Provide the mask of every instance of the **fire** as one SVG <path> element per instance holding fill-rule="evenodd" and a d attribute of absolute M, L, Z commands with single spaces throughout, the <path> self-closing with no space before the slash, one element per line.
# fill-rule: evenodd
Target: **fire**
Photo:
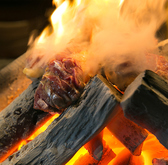
<path fill-rule="evenodd" d="M 18 150 L 20 150 L 22 146 L 27 144 L 28 142 L 32 140 L 47 129 L 47 128 L 53 121 L 55 119 L 60 115 L 56 113 L 55 115 L 54 115 L 49 119 L 39 128 L 31 135 L 28 139 L 21 141 L 18 147 Z"/>
<path fill-rule="evenodd" d="M 109 147 L 116 155 L 117 156 L 113 159 L 112 157 L 111 159 L 107 164 L 100 161 L 98 164 L 99 165 L 99 163 L 102 165 L 117 165 L 122 162 L 125 164 L 127 163 L 124 161 L 128 160 L 128 164 L 141 165 L 153 165 L 152 162 L 153 158 L 158 157 L 156 158 L 160 158 L 164 157 L 164 158 L 168 157 L 168 154 L 167 149 L 162 146 L 156 138 L 155 136 L 149 133 L 149 135 L 143 145 L 143 149 L 141 155 L 142 156 L 134 156 L 115 138 L 107 128 L 106 127 L 103 131 L 104 135 L 103 134 L 103 139 L 104 139 L 106 143 Z M 75 162 L 78 162 L 78 159 L 83 156 L 84 157 L 88 154 L 89 154 L 87 150 L 83 147 L 73 156 L 73 158 L 65 165 L 76 165 Z M 84 162 L 80 162 L 81 164 L 85 164 L 86 160 L 84 159 L 85 160 Z M 92 162 L 90 157 L 90 163 Z M 119 156 L 121 153 L 121 157 Z M 158 149 L 158 153 L 157 151 Z"/>
<path fill-rule="evenodd" d="M 97 68 L 100 61 L 106 60 L 110 58 L 111 61 L 116 60 L 114 63 L 114 67 L 117 66 L 117 62 L 123 60 L 123 55 L 130 54 L 132 58 L 136 54 L 138 61 L 143 55 L 143 51 L 149 50 L 154 47 L 156 41 L 153 35 L 155 30 L 147 28 L 143 32 L 137 28 L 137 24 L 139 25 L 142 18 L 144 17 L 140 17 L 140 20 L 131 21 L 127 22 L 124 19 L 123 23 L 118 17 L 120 11 L 119 7 L 121 7 L 125 0 L 117 0 L 117 6 L 115 1 L 105 0 L 94 0 L 90 1 L 75 0 L 72 5 L 70 1 L 66 1 L 54 0 L 53 2 L 57 7 L 51 16 L 50 21 L 51 19 L 52 31 L 49 26 L 43 31 L 40 37 L 36 40 L 35 45 L 35 49 L 40 47 L 40 51 L 36 54 L 40 53 L 49 54 L 51 55 L 43 59 L 43 62 L 52 58 L 56 56 L 54 55 L 61 52 L 71 43 L 79 44 L 83 45 L 87 41 L 87 46 L 83 48 L 76 54 L 82 57 L 84 51 L 89 57 L 87 62 L 89 67 L 94 66 L 93 68 Z M 110 149 L 111 153 L 113 151 L 116 155 L 120 155 L 123 151 L 126 152 L 125 159 L 129 156 L 129 161 L 134 160 L 136 161 L 133 163 L 138 165 L 140 159 L 141 164 L 148 165 L 152 165 L 152 159 L 156 157 L 168 157 L 168 153 L 166 149 L 160 144 L 154 136 L 150 134 L 143 146 L 142 154 L 139 158 L 132 155 L 105 127 L 103 138 L 106 144 Z M 38 130 L 30 137 L 26 140 L 21 142 L 21 144 L 18 149 L 19 149 L 29 141 L 32 140 L 47 128 L 47 126 L 59 115 L 54 115 L 45 125 Z M 72 165 L 82 156 L 88 155 L 88 152 L 83 146 L 66 165 Z M 108 165 L 113 165 L 120 158 L 112 158 L 108 163 Z M 118 7 L 114 9 L 114 13 L 109 10 L 113 5 Z M 101 6 L 105 7 L 105 11 L 101 8 L 95 8 Z M 106 20 L 106 18 L 111 18 L 112 14 L 112 21 Z M 96 60 L 95 64 L 90 62 L 93 59 Z M 41 51 L 41 47 L 46 47 L 44 51 Z M 134 50 L 130 53 L 130 46 Z M 144 37 L 150 40 L 144 41 Z M 111 57 L 111 54 L 115 54 L 116 56 Z M 85 165 L 85 162 L 80 162 Z M 103 165 L 107 165 L 106 163 L 102 164 Z M 113 36 L 110 39 L 109 36 Z M 94 9 L 94 4 L 96 6 Z"/>
<path fill-rule="evenodd" d="M 70 21 L 71 23 L 71 18 L 72 20 L 74 16 L 74 12 L 77 7 L 81 4 L 81 0 L 75 0 L 73 3 L 73 8 L 72 10 L 70 1 L 65 1 L 63 2 L 58 0 L 54 0 L 56 1 L 53 1 L 53 5 L 54 3 L 57 7 L 50 17 L 50 21 L 53 29 L 53 33 L 55 40 L 55 44 L 57 44 L 61 42 L 61 39 L 66 32 L 65 32 L 67 24 L 69 24 Z M 49 28 L 48 30 L 48 26 L 42 33 L 38 41 L 37 41 L 38 43 L 45 42 L 46 38 L 47 37 L 52 34 L 48 34 Z M 46 35 L 47 33 L 48 35 L 48 36 Z"/>
<path fill-rule="evenodd" d="M 64 1 L 51 16 L 52 23 L 54 30 L 57 30 L 57 35 L 56 33 L 57 38 L 60 38 L 62 35 L 64 31 L 63 27 L 62 22 L 63 13 L 66 11 L 69 4 L 68 1 Z"/>
<path fill-rule="evenodd" d="M 119 4 L 120 7 L 124 1 L 125 0 L 121 0 Z"/>

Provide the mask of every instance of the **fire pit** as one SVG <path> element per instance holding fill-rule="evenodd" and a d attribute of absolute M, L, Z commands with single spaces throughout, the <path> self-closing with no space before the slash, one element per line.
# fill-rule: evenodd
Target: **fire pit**
<path fill-rule="evenodd" d="M 8 106 L 0 113 L 0 123 L 1 127 L 0 134 L 0 157 L 2 165 L 11 164 L 72 164 L 76 165 L 85 164 L 105 164 L 113 165 L 126 164 L 139 164 L 152 165 L 167 163 L 168 151 L 167 130 L 168 88 L 167 75 L 168 63 L 165 57 L 157 55 L 158 51 L 157 44 L 154 35 L 156 31 L 165 19 L 164 3 L 159 1 L 155 4 L 150 1 L 144 1 L 149 3 L 150 9 L 158 13 L 156 15 L 149 11 L 147 18 L 145 14 L 138 17 L 140 12 L 147 8 L 143 6 L 133 16 L 130 12 L 130 8 L 133 11 L 140 2 L 131 3 L 127 0 L 123 2 L 112 2 L 106 1 L 102 3 L 98 1 L 74 1 L 72 5 L 67 0 L 57 6 L 59 6 L 51 17 L 52 21 L 52 28 L 48 27 L 34 42 L 31 48 L 21 58 L 16 60 L 11 66 L 21 60 L 27 59 L 27 64 L 23 72 L 33 79 L 32 83 L 21 73 L 25 64 L 18 65 L 19 70 L 10 83 L 18 82 L 22 83 L 23 79 L 31 85 L 22 93 Z M 47 100 L 46 94 L 51 97 L 52 92 L 50 86 L 53 78 L 62 84 L 58 83 L 56 94 L 63 98 L 69 94 L 64 93 L 59 93 L 63 87 L 63 83 L 71 86 L 76 93 L 80 83 L 81 73 L 79 69 L 82 71 L 83 81 L 85 85 L 78 99 L 73 100 L 72 104 L 67 103 L 68 108 L 58 106 Z M 47 121 L 52 118 L 53 121 L 45 131 L 35 138 L 30 142 L 30 136 Z M 34 99 L 35 93 L 39 87 L 47 92 Z M 8 72 L 5 67 L 1 73 L 3 79 Z M 112 18 L 112 24 L 105 21 L 105 18 Z M 110 14 L 120 14 L 122 14 L 118 19 Z M 42 110 L 36 109 L 36 100 Z M 22 147 L 18 147 L 23 141 L 27 144 Z M 125 28 L 121 27 L 126 23 L 130 23 Z M 115 38 L 115 40 L 107 37 L 109 35 Z M 147 42 L 143 41 L 148 34 Z M 75 153 L 80 155 L 76 160 Z M 73 92 L 69 88 L 65 88 L 70 92 Z M 47 82 L 47 89 L 42 87 L 44 87 Z M 103 10 L 97 10 L 100 6 Z M 111 7 L 115 8 L 111 12 Z M 134 30 L 130 33 L 130 28 Z M 101 45 L 104 41 L 106 45 Z M 132 45 L 136 43 L 136 48 Z M 90 11 L 94 11 L 91 15 Z M 6 81 L 10 80 L 6 77 Z"/>

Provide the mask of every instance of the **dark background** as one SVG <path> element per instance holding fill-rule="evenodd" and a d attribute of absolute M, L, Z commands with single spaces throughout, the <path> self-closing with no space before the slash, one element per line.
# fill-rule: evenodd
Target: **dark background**
<path fill-rule="evenodd" d="M 0 0 L 0 60 L 4 59 L 8 58 L 7 59 L 11 58 L 11 60 L 21 55 L 26 51 L 28 47 L 27 44 L 31 33 L 35 30 L 36 30 L 37 34 L 41 32 L 44 27 L 49 23 L 48 20 L 50 15 L 53 11 L 55 7 L 52 4 L 52 0 Z"/>

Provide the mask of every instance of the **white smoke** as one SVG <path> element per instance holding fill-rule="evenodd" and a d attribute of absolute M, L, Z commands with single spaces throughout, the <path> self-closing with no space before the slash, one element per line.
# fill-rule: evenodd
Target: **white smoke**
<path fill-rule="evenodd" d="M 37 67 L 44 65 L 52 58 L 57 58 L 57 55 L 63 54 L 67 54 L 67 56 L 71 56 L 79 58 L 84 54 L 79 52 L 85 52 L 85 58 L 84 69 L 91 74 L 96 74 L 100 66 L 110 66 L 112 70 L 125 61 L 132 61 L 133 65 L 132 69 L 137 70 L 138 72 L 143 70 L 148 67 L 145 58 L 145 53 L 149 52 L 155 48 L 157 44 L 157 38 L 155 37 L 155 33 L 166 19 L 166 10 L 165 8 L 166 0 L 125 0 L 120 7 L 120 0 L 83 0 L 77 8 L 74 9 L 72 4 L 64 15 L 65 18 L 63 22 L 64 32 L 59 42 L 55 42 L 57 39 L 57 32 L 55 31 L 45 38 L 43 42 L 39 44 L 35 42 L 31 50 L 28 51 L 33 60 L 29 60 L 27 67 L 31 67 L 32 61 L 36 61 L 37 57 L 41 56 L 40 62 L 35 65 Z"/>

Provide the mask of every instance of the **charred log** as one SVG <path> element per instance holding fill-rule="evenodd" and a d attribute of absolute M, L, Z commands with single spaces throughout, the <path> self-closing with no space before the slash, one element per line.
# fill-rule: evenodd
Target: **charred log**
<path fill-rule="evenodd" d="M 87 154 L 81 156 L 77 159 L 73 165 L 100 165 L 105 164 L 105 165 L 107 164 L 116 157 L 116 154 L 112 151 L 108 145 L 105 144 L 107 143 L 103 140 L 102 142 L 104 147 L 103 150 L 103 154 L 101 160 L 98 160 L 100 161 L 94 159 L 89 153 L 85 153 Z"/>
<path fill-rule="evenodd" d="M 55 164 L 60 165 L 66 163 L 78 150 L 81 147 L 99 133 L 106 126 L 109 121 L 113 116 L 116 110 L 117 105 L 119 104 L 117 96 L 117 91 L 111 87 L 109 89 L 108 84 L 101 76 L 97 76 L 89 82 L 85 87 L 82 95 L 77 104 L 68 108 L 55 120 L 52 123 L 47 129 L 46 131 L 41 134 L 22 148 L 21 150 L 14 154 L 11 158 L 6 160 L 3 165 L 8 164 L 6 165 L 14 164 L 18 165 L 35 164 Z"/>
<path fill-rule="evenodd" d="M 39 81 L 35 81 L 18 97 L 8 106 L 0 113 L 0 127 L 1 125 L 0 132 L 0 160 L 2 161 L 5 157 L 6 154 L 18 144 L 21 140 L 26 139 L 27 139 L 40 124 L 43 121 L 47 118 L 51 116 L 51 115 L 42 111 L 33 109 L 33 105 L 35 89 L 36 89 L 39 83 Z"/>
<path fill-rule="evenodd" d="M 85 149 L 88 150 L 88 151 L 92 157 L 96 160 L 100 161 L 102 158 L 104 146 L 103 145 L 103 131 L 100 133 L 92 139 L 90 141 L 84 145 Z"/>
<path fill-rule="evenodd" d="M 115 115 L 107 126 L 107 127 L 118 140 L 134 155 L 139 156 L 141 153 L 143 142 L 146 138 L 147 138 L 148 134 L 144 129 L 133 122 L 125 117 L 124 116 L 123 111 L 119 105 L 117 114 Z"/>
<path fill-rule="evenodd" d="M 153 72 L 148 70 L 143 73 L 139 75 L 133 83 L 127 88 L 125 92 L 122 100 L 121 105 L 124 111 L 125 116 L 139 125 L 145 128 L 155 135 L 162 145 L 164 145 L 168 150 L 168 82 Z"/>

